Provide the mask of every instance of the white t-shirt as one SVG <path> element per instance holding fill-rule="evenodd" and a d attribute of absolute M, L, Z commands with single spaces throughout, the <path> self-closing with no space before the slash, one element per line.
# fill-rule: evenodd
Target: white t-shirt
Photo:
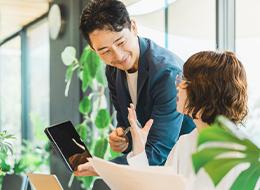
<path fill-rule="evenodd" d="M 126 72 L 126 75 L 128 87 L 132 102 L 136 108 L 137 100 L 137 84 L 138 74 L 138 70 L 137 72 L 131 73 Z"/>
<path fill-rule="evenodd" d="M 173 148 L 168 156 L 167 160 L 164 167 L 172 167 L 174 173 L 179 174 L 187 178 L 189 183 L 187 189 L 200 190 L 211 190 L 215 189 L 220 190 L 228 190 L 231 186 L 242 170 L 248 168 L 248 164 L 242 164 L 234 168 L 223 178 L 219 184 L 215 187 L 211 179 L 205 171 L 206 170 L 202 169 L 196 175 L 194 172 L 192 162 L 192 155 L 196 150 L 196 145 L 197 141 L 198 133 L 197 129 L 194 129 L 190 134 L 182 135 Z M 136 167 L 143 167 L 149 165 L 145 151 L 135 156 L 134 157 L 131 151 L 127 156 L 127 160 L 130 165 Z M 260 186 L 258 184 L 255 189 L 256 189 Z"/>

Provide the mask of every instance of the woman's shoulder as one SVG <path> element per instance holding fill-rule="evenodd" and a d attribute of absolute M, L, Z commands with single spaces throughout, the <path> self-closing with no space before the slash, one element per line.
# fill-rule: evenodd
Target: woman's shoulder
<path fill-rule="evenodd" d="M 197 129 L 195 128 L 191 133 L 187 134 L 181 136 L 175 145 L 172 149 L 168 157 L 166 164 L 168 166 L 174 166 L 174 167 L 178 165 L 180 160 L 182 160 L 188 156 L 195 150 L 196 146 L 197 139 L 198 133 Z"/>
<path fill-rule="evenodd" d="M 194 130 L 187 134 L 181 135 L 179 139 L 176 144 L 176 145 L 178 144 L 180 146 L 186 144 L 196 144 L 198 135 L 198 130 L 195 128 Z"/>

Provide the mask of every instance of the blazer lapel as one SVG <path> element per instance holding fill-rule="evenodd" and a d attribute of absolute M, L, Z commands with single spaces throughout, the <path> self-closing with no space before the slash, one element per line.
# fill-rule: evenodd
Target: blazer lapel
<path fill-rule="evenodd" d="M 118 100 L 118 102 L 121 104 L 119 105 L 121 109 L 123 117 L 127 118 L 128 112 L 127 107 L 129 107 L 130 101 L 130 94 L 128 88 L 127 82 L 126 79 L 126 75 L 124 71 L 118 70 L 117 69 L 116 84 L 116 89 Z"/>
<path fill-rule="evenodd" d="M 137 90 L 137 104 L 138 106 L 139 97 L 140 99 L 140 94 L 148 77 L 148 73 L 147 68 L 148 64 L 145 58 L 145 55 L 144 55 L 148 47 L 147 43 L 144 38 L 139 38 L 140 54 L 138 70 Z"/>

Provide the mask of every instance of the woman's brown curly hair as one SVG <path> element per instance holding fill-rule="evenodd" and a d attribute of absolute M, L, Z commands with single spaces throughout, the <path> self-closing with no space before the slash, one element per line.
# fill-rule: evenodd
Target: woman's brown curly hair
<path fill-rule="evenodd" d="M 243 65 L 237 58 L 234 53 L 226 51 L 222 53 L 210 51 L 203 51 L 193 55 L 184 63 L 184 76 L 188 82 L 187 85 L 187 101 L 185 106 L 191 116 L 194 118 L 199 113 L 203 122 L 210 124 L 214 121 L 216 116 L 221 115 L 225 116 L 234 122 L 237 123 L 241 122 L 247 114 L 247 83 L 246 74 Z"/>

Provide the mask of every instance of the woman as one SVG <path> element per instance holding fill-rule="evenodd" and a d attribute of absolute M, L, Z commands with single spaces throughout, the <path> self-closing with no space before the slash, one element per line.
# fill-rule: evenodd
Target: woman
<path fill-rule="evenodd" d="M 177 100 L 177 111 L 184 114 L 188 115 L 193 118 L 196 128 L 189 134 L 181 136 L 169 155 L 165 165 L 171 167 L 175 173 L 180 174 L 188 178 L 190 189 L 214 189 L 213 184 L 203 169 L 195 176 L 192 165 L 191 156 L 196 149 L 196 142 L 199 131 L 212 123 L 217 115 L 223 115 L 238 124 L 244 119 L 247 114 L 247 87 L 246 74 L 243 66 L 233 52 L 225 52 L 221 53 L 210 51 L 203 51 L 193 55 L 185 62 L 182 76 L 181 72 L 176 78 L 176 86 L 178 91 Z M 142 166 L 149 165 L 145 151 L 146 140 L 153 121 L 151 118 L 141 130 L 136 124 L 136 113 L 132 104 L 129 109 L 129 121 L 131 125 L 131 133 L 133 141 L 133 150 L 128 154 L 127 158 L 129 165 L 136 166 Z M 86 163 L 79 166 L 75 174 L 80 176 L 85 175 L 97 175 L 90 164 Z M 237 174 L 233 175 L 231 171 L 230 175 L 225 176 L 216 189 L 228 189 L 232 183 Z"/>
<path fill-rule="evenodd" d="M 216 116 L 221 115 L 225 116 L 237 124 L 241 123 L 247 114 L 247 87 L 246 74 L 243 66 L 233 52 L 225 52 L 221 53 L 210 51 L 205 51 L 194 54 L 184 63 L 183 74 L 176 75 L 176 86 L 178 91 L 177 100 L 177 111 L 184 114 L 188 115 L 193 118 L 196 128 L 189 134 L 181 136 L 169 155 L 165 165 L 173 168 L 173 171 L 188 178 L 190 189 L 216 189 L 203 169 L 195 176 L 192 165 L 191 154 L 196 151 L 196 142 L 198 134 L 202 129 L 209 126 L 214 120 Z M 145 144 L 148 133 L 152 124 L 152 119 L 147 122 L 143 129 L 138 128 L 136 124 L 136 117 L 133 105 L 129 107 L 129 121 L 131 125 L 131 132 L 133 140 L 133 150 L 128 156 L 128 161 L 130 165 L 148 165 L 145 151 Z M 229 189 L 240 171 L 233 171 L 224 177 L 217 187 L 217 189 Z"/>

